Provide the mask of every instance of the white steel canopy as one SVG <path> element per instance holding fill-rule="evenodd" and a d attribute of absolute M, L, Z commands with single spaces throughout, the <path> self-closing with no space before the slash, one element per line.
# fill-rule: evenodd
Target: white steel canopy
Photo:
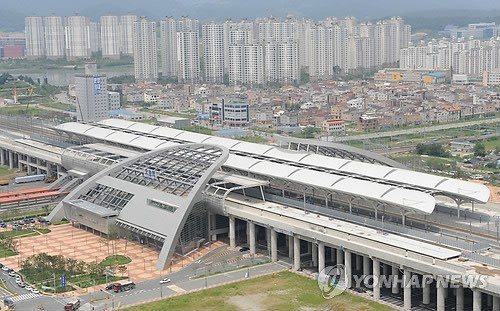
<path fill-rule="evenodd" d="M 162 141 L 168 140 L 172 143 L 209 143 L 227 147 L 231 151 L 230 160 L 235 155 L 244 155 L 236 165 L 241 164 L 244 158 L 254 158 L 271 163 L 276 162 L 282 163 L 284 167 L 291 167 L 295 169 L 299 167 L 313 171 L 322 171 L 326 174 L 330 174 L 334 176 L 344 176 L 344 178 L 358 182 L 362 181 L 383 184 L 391 188 L 405 188 L 412 189 L 417 193 L 422 191 L 431 194 L 440 194 L 467 201 L 487 202 L 490 194 L 486 186 L 465 181 L 385 166 L 300 152 L 291 152 L 275 147 L 200 134 L 163 127 L 116 119 L 108 119 L 92 125 L 76 123 L 66 123 L 56 127 L 61 130 L 76 134 L 81 134 L 95 138 L 149 150 L 154 149 L 154 139 Z M 140 143 L 135 136 L 149 136 L 148 144 Z M 99 135 L 90 129 L 95 128 L 107 129 Z M 273 172 L 267 169 L 267 174 L 282 174 L 282 172 Z M 109 130 L 115 130 L 117 134 L 108 135 Z M 360 191 L 360 184 L 356 184 L 356 191 Z M 104 133 L 108 134 L 106 137 L 102 138 Z"/>

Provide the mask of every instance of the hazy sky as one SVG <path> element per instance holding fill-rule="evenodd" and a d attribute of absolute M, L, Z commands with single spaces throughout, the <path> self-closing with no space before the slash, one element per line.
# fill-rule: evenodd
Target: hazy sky
<path fill-rule="evenodd" d="M 94 16 L 109 14 L 121 14 L 129 12 L 157 19 L 167 15 L 176 16 L 186 15 L 204 20 L 211 19 L 218 20 L 228 18 L 238 19 L 246 17 L 250 18 L 273 15 L 282 16 L 289 14 L 314 18 L 321 18 L 327 16 L 343 16 L 352 15 L 362 18 L 374 18 L 395 15 L 404 15 L 418 11 L 431 11 L 451 9 L 469 9 L 490 11 L 495 10 L 500 10 L 500 0 L 420 0 L 416 1 L 412 0 L 20 0 L 8 1 L 2 0 L 2 9 L 9 9 L 25 15 L 69 15 L 76 14 Z"/>

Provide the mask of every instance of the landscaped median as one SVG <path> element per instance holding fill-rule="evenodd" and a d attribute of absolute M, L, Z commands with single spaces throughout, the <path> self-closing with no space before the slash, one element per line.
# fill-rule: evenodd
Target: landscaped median
<path fill-rule="evenodd" d="M 0 258 L 3 258 L 17 255 L 17 250 L 19 243 L 18 238 L 34 236 L 41 234 L 46 234 L 50 232 L 50 229 L 44 228 L 38 229 L 26 229 L 9 231 L 5 231 L 0 233 Z"/>
<path fill-rule="evenodd" d="M 46 253 L 40 253 L 29 257 L 22 262 L 20 272 L 26 282 L 46 292 L 60 293 L 72 291 L 79 288 L 86 288 L 101 284 L 111 283 L 126 278 L 125 273 L 128 270 L 125 264 L 131 262 L 131 258 L 120 255 L 109 256 L 100 262 L 92 262 L 88 263 L 59 255 L 52 256 Z M 106 270 L 114 272 L 105 274 Z"/>
<path fill-rule="evenodd" d="M 175 311 L 208 310 L 226 311 L 233 310 L 248 310 L 250 305 L 252 310 L 292 311 L 297 310 L 323 310 L 348 311 L 352 310 L 379 311 L 391 310 L 391 308 L 373 301 L 345 292 L 340 295 L 329 300 L 323 298 L 316 281 L 291 272 L 280 272 L 273 274 L 233 283 L 196 292 L 125 309 L 129 311 L 156 311 L 171 310 Z"/>

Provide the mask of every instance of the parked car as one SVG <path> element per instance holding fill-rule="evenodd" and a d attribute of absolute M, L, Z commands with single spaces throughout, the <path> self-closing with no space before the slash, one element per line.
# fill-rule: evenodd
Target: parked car
<path fill-rule="evenodd" d="M 163 278 L 165 279 L 160 280 L 160 284 L 164 284 L 169 283 L 172 281 L 168 278 Z"/>
<path fill-rule="evenodd" d="M 7 274 L 12 277 L 13 277 L 17 276 L 16 272 L 12 270 Z"/>
<path fill-rule="evenodd" d="M 251 250 L 247 247 L 241 247 L 239 251 L 241 252 L 245 252 Z"/>
<path fill-rule="evenodd" d="M 22 288 L 23 288 L 27 285 L 23 282 L 19 282 L 21 283 L 17 283 L 18 286 Z"/>
<path fill-rule="evenodd" d="M 4 271 L 8 271 L 11 269 L 9 267 L 4 265 L 1 269 Z"/>
<path fill-rule="evenodd" d="M 21 230 L 22 228 L 23 227 L 19 224 L 15 224 L 12 226 L 12 230 Z"/>
<path fill-rule="evenodd" d="M 38 289 L 34 288 L 32 288 L 31 291 L 33 294 L 39 294 L 40 293 Z"/>
<path fill-rule="evenodd" d="M 31 291 L 33 289 L 30 285 L 26 285 L 25 288 L 26 290 Z"/>

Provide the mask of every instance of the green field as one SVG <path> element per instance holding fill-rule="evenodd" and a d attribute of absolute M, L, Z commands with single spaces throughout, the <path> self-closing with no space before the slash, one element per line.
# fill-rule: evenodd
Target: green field
<path fill-rule="evenodd" d="M 15 170 L 13 169 L 11 169 L 7 166 L 0 166 L 0 178 L 3 178 L 5 176 L 9 176 L 15 173 Z"/>
<path fill-rule="evenodd" d="M 372 311 L 378 311 L 393 310 L 389 307 L 354 295 L 345 293 L 330 300 L 325 300 L 322 296 L 315 281 L 290 272 L 283 272 L 276 274 L 239 282 L 194 293 L 171 298 L 152 303 L 124 309 L 130 311 L 161 311 L 165 310 L 180 311 L 200 310 L 209 311 L 233 311 L 246 310 L 301 311 L 305 310 L 316 311 L 324 310 L 347 311 L 353 310 Z"/>

